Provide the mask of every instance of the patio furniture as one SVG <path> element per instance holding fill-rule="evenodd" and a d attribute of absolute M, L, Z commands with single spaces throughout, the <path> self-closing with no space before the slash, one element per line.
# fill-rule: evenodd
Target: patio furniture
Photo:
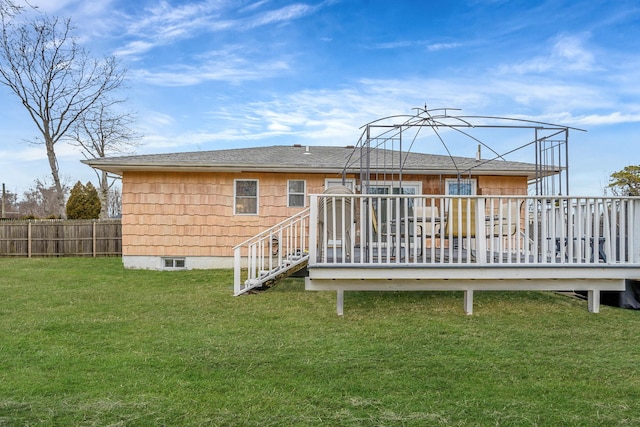
<path fill-rule="evenodd" d="M 460 244 L 462 250 L 460 253 L 464 253 L 464 242 L 467 241 L 470 245 L 475 244 L 476 230 L 476 199 L 471 199 L 458 197 L 454 197 L 449 201 L 448 212 L 446 218 L 445 231 L 444 238 L 451 239 L 454 244 Z M 470 248 L 469 253 L 472 259 L 475 258 L 474 250 Z"/>
<path fill-rule="evenodd" d="M 424 237 L 436 236 L 440 234 L 441 228 L 439 210 L 437 206 L 418 206 L 414 208 L 414 220 L 425 230 Z"/>
<path fill-rule="evenodd" d="M 517 203 L 512 201 L 508 201 L 500 204 L 497 215 L 491 215 L 486 218 L 486 235 L 494 237 L 509 237 L 515 235 L 517 232 L 517 228 L 518 220 L 521 214 L 521 210 L 523 202 Z"/>
<path fill-rule="evenodd" d="M 596 238 L 590 236 L 589 240 L 590 252 L 590 257 L 589 262 L 593 263 L 595 259 L 595 253 L 598 252 L 598 263 L 601 259 L 605 263 L 607 262 L 607 258 L 606 254 L 605 249 L 606 238 L 602 237 L 597 237 L 598 243 L 598 247 L 596 251 L 595 246 L 595 242 Z M 569 239 L 565 237 L 564 239 L 557 237 L 555 240 L 555 252 L 556 256 L 560 256 L 562 252 L 561 245 L 561 240 L 564 241 L 565 248 L 568 247 Z M 585 243 L 587 239 L 584 236 L 579 239 L 574 237 L 572 241 L 576 242 L 580 240 Z M 565 249 L 565 259 L 568 259 L 568 251 L 569 250 Z"/>
<path fill-rule="evenodd" d="M 424 244 L 422 240 L 423 232 L 423 223 L 420 217 L 412 215 L 405 216 L 401 214 L 405 211 L 401 208 L 401 213 L 400 221 L 393 219 L 383 224 L 378 223 L 378 216 L 376 212 L 376 207 L 372 203 L 369 208 L 374 240 L 378 242 L 378 247 L 385 242 L 391 245 L 391 249 L 390 256 L 395 258 L 396 254 L 398 235 L 401 243 L 403 239 L 410 244 L 406 245 L 406 255 L 410 256 L 411 250 L 411 239 L 415 235 L 420 237 L 420 250 L 418 255 L 422 255 Z M 414 226 L 418 232 L 414 234 Z"/>
<path fill-rule="evenodd" d="M 521 227 L 521 214 L 524 201 L 508 200 L 496 200 L 497 204 L 490 205 L 488 214 L 485 218 L 485 232 L 487 239 L 492 239 L 490 249 L 493 253 L 494 260 L 500 257 L 505 260 L 513 256 L 520 248 L 514 237 L 518 232 L 519 227 Z"/>

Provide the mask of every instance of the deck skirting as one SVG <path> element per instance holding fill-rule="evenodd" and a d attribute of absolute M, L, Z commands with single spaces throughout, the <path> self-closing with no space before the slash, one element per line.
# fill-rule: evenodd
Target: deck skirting
<path fill-rule="evenodd" d="M 346 267 L 342 265 L 337 267 L 326 266 L 309 268 L 309 274 L 305 282 L 305 290 L 337 291 L 337 311 L 340 316 L 343 312 L 343 292 L 348 291 L 465 291 L 464 311 L 468 314 L 473 313 L 473 291 L 588 291 L 588 308 L 590 312 L 599 313 L 600 291 L 624 291 L 626 278 L 640 278 L 640 268 L 627 266 L 613 267 L 586 266 L 542 267 L 538 266 L 524 267 L 474 267 L 444 266 L 424 268 L 399 265 L 392 268 L 364 267 Z"/>

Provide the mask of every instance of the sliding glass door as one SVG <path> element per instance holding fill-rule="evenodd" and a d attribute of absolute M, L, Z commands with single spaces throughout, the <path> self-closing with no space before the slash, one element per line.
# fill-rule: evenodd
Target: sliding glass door
<path fill-rule="evenodd" d="M 386 225 L 392 222 L 398 217 L 402 218 L 413 215 L 414 206 L 416 202 L 414 198 L 403 199 L 398 206 L 397 199 L 391 199 L 391 205 L 388 205 L 388 201 L 385 197 L 380 200 L 373 200 L 373 207 L 377 219 L 382 228 L 382 232 L 387 232 Z M 396 195 L 400 194 L 409 195 L 417 195 L 421 194 L 421 182 L 403 182 L 401 187 L 397 182 L 380 182 L 372 181 L 370 187 L 369 194 L 376 195 Z"/>

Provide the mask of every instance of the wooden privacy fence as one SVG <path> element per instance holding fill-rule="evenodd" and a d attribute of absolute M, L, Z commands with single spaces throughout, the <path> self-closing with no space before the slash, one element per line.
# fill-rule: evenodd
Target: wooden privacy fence
<path fill-rule="evenodd" d="M 122 256 L 122 246 L 121 219 L 115 220 L 22 220 L 0 221 L 0 257 L 50 257 L 73 256 Z"/>

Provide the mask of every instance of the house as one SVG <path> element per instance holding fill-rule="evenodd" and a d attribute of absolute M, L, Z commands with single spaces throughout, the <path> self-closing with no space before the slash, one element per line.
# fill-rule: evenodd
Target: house
<path fill-rule="evenodd" d="M 234 266 L 233 247 L 262 231 L 308 208 L 310 194 L 319 194 L 329 187 L 343 183 L 354 190 L 360 185 L 362 155 L 359 148 L 350 147 L 293 145 L 230 149 L 210 151 L 100 158 L 82 161 L 90 166 L 122 177 L 122 231 L 123 261 L 126 268 L 159 269 L 189 269 L 230 268 Z M 453 157 L 385 149 L 376 149 L 368 152 L 370 190 L 382 194 L 444 195 L 458 193 L 484 195 L 526 195 L 528 182 L 536 176 L 535 164 L 498 160 L 481 160 L 476 157 Z M 403 164 L 401 175 L 394 171 L 393 162 Z M 461 179 L 460 170 L 468 171 Z"/>
<path fill-rule="evenodd" d="M 155 269 L 234 268 L 234 293 L 238 295 L 266 285 L 306 266 L 305 290 L 336 291 L 338 315 L 343 313 L 344 291 L 463 290 L 465 313 L 472 314 L 474 292 L 492 290 L 567 290 L 587 292 L 589 311 L 598 312 L 601 291 L 624 291 L 626 281 L 640 279 L 640 197 L 569 196 L 568 133 L 577 129 L 542 122 L 487 116 L 465 116 L 452 109 L 430 109 L 416 108 L 414 114 L 389 116 L 366 124 L 355 147 L 291 145 L 84 160 L 84 164 L 122 176 L 122 242 L 124 267 Z M 488 140 L 515 140 L 491 134 L 498 131 L 516 132 L 526 138 L 518 149 L 533 148 L 536 163 L 510 162 L 494 151 L 495 159 L 481 159 L 480 148 Z M 433 141 L 446 147 L 445 134 L 479 143 L 476 157 L 461 157 L 424 154 L 411 149 L 416 141 Z"/>

